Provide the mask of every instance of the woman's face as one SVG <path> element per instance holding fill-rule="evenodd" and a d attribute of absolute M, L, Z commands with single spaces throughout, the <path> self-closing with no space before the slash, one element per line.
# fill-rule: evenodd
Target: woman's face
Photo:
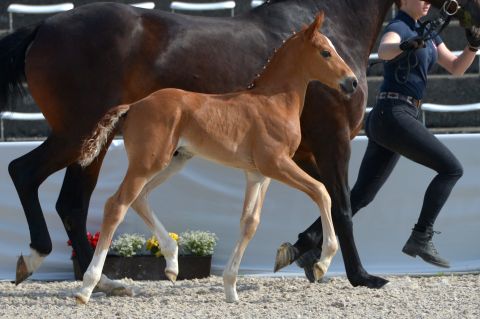
<path fill-rule="evenodd" d="M 430 3 L 426 1 L 412 0 L 402 0 L 402 4 L 400 9 L 401 9 L 406 12 L 413 18 L 417 20 L 427 14 L 430 8 Z"/>

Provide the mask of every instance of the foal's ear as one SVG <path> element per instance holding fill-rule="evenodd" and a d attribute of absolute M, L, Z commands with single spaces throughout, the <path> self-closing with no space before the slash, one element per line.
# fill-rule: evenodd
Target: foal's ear
<path fill-rule="evenodd" d="M 322 26 L 324 21 L 324 11 L 320 11 L 317 15 L 315 19 L 311 25 L 307 28 L 306 32 L 307 38 L 312 39 L 316 31 L 317 32 L 318 32 Z"/>

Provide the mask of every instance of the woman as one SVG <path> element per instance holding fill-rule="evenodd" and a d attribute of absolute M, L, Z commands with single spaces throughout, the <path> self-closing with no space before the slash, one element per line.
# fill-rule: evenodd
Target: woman
<path fill-rule="evenodd" d="M 468 44 L 458 58 L 449 50 L 439 36 L 425 42 L 420 37 L 421 30 L 418 20 L 428 13 L 430 6 L 429 2 L 416 0 L 401 0 L 395 1 L 400 10 L 397 15 L 386 27 L 382 36 L 378 52 L 380 59 L 384 60 L 384 78 L 376 104 L 366 121 L 365 131 L 369 139 L 367 149 L 362 161 L 357 181 L 351 192 L 351 207 L 354 214 L 371 202 L 390 174 L 401 155 L 436 171 L 436 175 L 427 188 L 419 218 L 402 251 L 411 256 L 420 256 L 424 261 L 442 267 L 449 267 L 449 262 L 440 256 L 432 241 L 434 223 L 456 182 L 463 174 L 462 166 L 452 152 L 444 145 L 419 121 L 420 105 L 427 82 L 427 72 L 437 62 L 453 75 L 462 75 L 473 61 L 480 44 L 480 33 L 478 29 L 466 29 Z M 316 233 L 316 224 L 321 222 L 317 220 L 309 229 L 299 235 L 299 239 L 292 248 L 297 256 L 321 242 L 321 234 Z M 319 249 L 314 249 L 300 257 L 296 264 L 304 268 L 308 278 L 313 281 L 311 269 Z"/>

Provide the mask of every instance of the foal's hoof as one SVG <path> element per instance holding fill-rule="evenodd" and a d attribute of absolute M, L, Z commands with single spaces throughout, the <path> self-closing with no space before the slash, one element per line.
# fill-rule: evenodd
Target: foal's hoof
<path fill-rule="evenodd" d="M 175 283 L 177 279 L 177 274 L 174 273 L 174 272 L 167 270 L 165 271 L 165 275 L 169 281 L 170 280 L 173 283 Z"/>
<path fill-rule="evenodd" d="M 74 294 L 74 295 L 76 302 L 77 305 L 84 305 L 88 303 L 89 300 L 90 299 L 79 292 L 78 292 Z"/>
<path fill-rule="evenodd" d="M 325 266 L 322 263 L 318 262 L 314 264 L 313 269 L 314 278 L 316 282 L 320 281 L 324 276 L 327 270 Z"/>
<path fill-rule="evenodd" d="M 117 287 L 112 289 L 109 293 L 108 295 L 112 296 L 116 296 L 125 297 L 123 296 L 133 297 L 135 296 L 135 292 L 132 287 L 122 286 L 121 287 Z"/>
<path fill-rule="evenodd" d="M 32 273 L 27 271 L 29 270 L 28 269 L 23 256 L 22 254 L 18 259 L 17 261 L 16 270 L 16 274 L 15 285 L 18 285 L 32 275 Z"/>
<path fill-rule="evenodd" d="M 228 303 L 234 303 L 239 301 L 239 299 L 238 295 L 236 291 L 229 291 L 231 292 L 226 292 L 225 298 L 226 297 L 225 301 Z"/>
<path fill-rule="evenodd" d="M 284 243 L 279 247 L 277 251 L 274 269 L 274 273 L 281 269 L 289 265 L 295 261 L 297 253 L 297 249 L 292 245 L 290 243 L 286 242 L 287 243 Z"/>

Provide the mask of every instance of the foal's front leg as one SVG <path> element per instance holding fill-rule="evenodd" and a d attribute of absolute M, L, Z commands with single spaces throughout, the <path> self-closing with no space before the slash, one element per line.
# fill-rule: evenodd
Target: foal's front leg
<path fill-rule="evenodd" d="M 322 246 L 322 251 L 320 259 L 314 266 L 314 275 L 317 280 L 321 278 L 326 273 L 335 254 L 338 249 L 338 245 L 333 226 L 331 211 L 331 199 L 324 185 L 310 176 L 298 167 L 296 163 L 288 156 L 283 156 L 274 160 L 265 162 L 268 163 L 261 170 L 265 175 L 285 183 L 307 194 L 319 206 L 322 227 L 324 236 Z M 277 165 L 270 164 L 274 162 Z"/>
<path fill-rule="evenodd" d="M 227 302 L 233 302 L 238 301 L 238 295 L 236 289 L 236 283 L 239 266 L 245 250 L 249 242 L 253 238 L 260 220 L 260 216 L 264 198 L 270 182 L 270 179 L 257 172 L 246 172 L 246 177 L 247 181 L 245 197 L 243 211 L 240 223 L 241 236 L 231 256 L 223 273 L 224 287 Z"/>

